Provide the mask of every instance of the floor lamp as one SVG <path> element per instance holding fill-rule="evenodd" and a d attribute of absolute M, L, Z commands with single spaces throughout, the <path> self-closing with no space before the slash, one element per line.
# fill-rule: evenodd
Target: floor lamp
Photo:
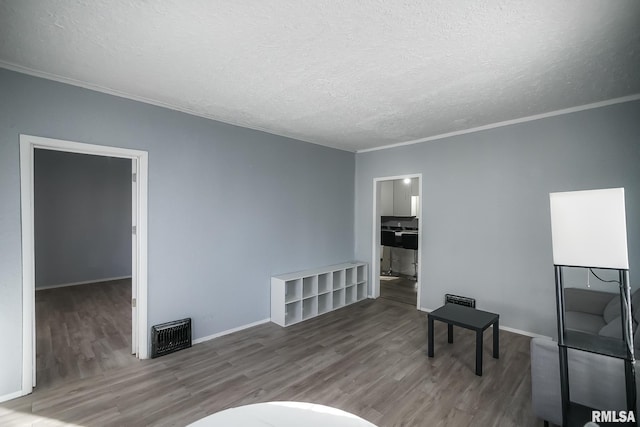
<path fill-rule="evenodd" d="M 584 417 L 592 408 L 587 408 L 570 401 L 567 349 L 570 348 L 604 354 L 625 360 L 625 369 L 627 404 L 628 410 L 636 411 L 636 392 L 635 379 L 632 311 L 631 311 L 624 188 L 614 188 L 612 189 L 550 193 L 550 204 L 553 258 L 555 271 L 560 372 L 563 418 L 563 426 L 572 425 L 574 416 L 578 418 Z M 617 271 L 622 311 L 622 341 L 611 343 L 610 339 L 565 330 L 563 267 L 576 267 L 606 269 Z M 603 410 L 610 408 L 596 408 Z"/>

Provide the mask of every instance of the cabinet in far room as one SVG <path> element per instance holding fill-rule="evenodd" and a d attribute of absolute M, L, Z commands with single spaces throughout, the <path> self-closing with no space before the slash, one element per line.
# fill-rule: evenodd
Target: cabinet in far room
<path fill-rule="evenodd" d="M 393 216 L 412 216 L 411 201 L 412 196 L 418 196 L 418 178 L 413 178 L 410 183 L 405 183 L 402 179 L 393 181 Z"/>

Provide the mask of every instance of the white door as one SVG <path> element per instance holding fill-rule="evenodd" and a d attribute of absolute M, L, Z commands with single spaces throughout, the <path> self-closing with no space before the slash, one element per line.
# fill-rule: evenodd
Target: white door
<path fill-rule="evenodd" d="M 131 273 L 131 293 L 132 299 L 131 303 L 132 311 L 131 323 L 132 329 L 131 333 L 132 343 L 132 354 L 138 355 L 138 344 L 137 335 L 138 325 L 137 306 L 138 272 L 138 267 L 137 263 L 138 257 L 137 231 L 138 221 L 138 212 L 137 199 L 138 197 L 137 160 L 132 158 L 132 181 L 131 202 L 132 224 L 132 233 L 131 244 L 132 250 Z"/>

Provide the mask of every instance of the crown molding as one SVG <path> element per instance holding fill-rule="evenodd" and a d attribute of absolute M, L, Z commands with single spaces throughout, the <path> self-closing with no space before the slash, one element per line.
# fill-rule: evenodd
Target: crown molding
<path fill-rule="evenodd" d="M 455 136 L 467 134 L 521 123 L 538 120 L 551 117 L 558 116 L 591 109 L 622 103 L 640 100 L 640 93 L 628 96 L 587 104 L 535 115 L 504 121 L 481 126 L 427 137 L 409 141 L 391 144 L 379 147 L 357 150 L 356 153 L 362 153 L 374 151 L 383 150 L 437 140 Z"/>

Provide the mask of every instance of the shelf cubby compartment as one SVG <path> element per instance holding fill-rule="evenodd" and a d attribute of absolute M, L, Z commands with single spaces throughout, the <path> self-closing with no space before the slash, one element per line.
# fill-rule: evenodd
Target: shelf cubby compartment
<path fill-rule="evenodd" d="M 312 275 L 314 276 L 304 277 L 302 287 L 303 291 L 303 298 L 307 298 L 318 294 L 318 285 L 317 281 L 318 279 L 316 275 Z"/>
<path fill-rule="evenodd" d="M 318 300 L 316 295 L 312 297 L 308 298 L 302 300 L 302 319 L 305 320 L 309 318 L 317 316 L 318 312 Z"/>
<path fill-rule="evenodd" d="M 293 301 L 300 300 L 302 296 L 302 279 L 296 279 L 290 280 L 285 282 L 285 302 L 288 303 Z"/>
<path fill-rule="evenodd" d="M 345 304 L 345 289 L 340 289 L 333 292 L 333 308 L 336 309 L 344 306 Z"/>
<path fill-rule="evenodd" d="M 352 285 L 356 283 L 356 268 L 348 268 L 345 270 L 346 278 L 346 286 L 348 286 Z"/>
<path fill-rule="evenodd" d="M 362 282 L 364 283 L 359 283 L 357 286 L 357 301 L 364 300 L 367 296 L 367 286 L 366 282 Z"/>
<path fill-rule="evenodd" d="M 318 314 L 323 314 L 328 312 L 332 310 L 333 308 L 333 304 L 332 293 L 323 293 L 325 294 L 320 294 L 318 297 Z"/>
<path fill-rule="evenodd" d="M 366 265 L 359 265 L 361 266 L 357 266 L 357 283 L 362 283 L 366 281 L 367 279 L 367 274 Z"/>
<path fill-rule="evenodd" d="M 356 302 L 356 286 L 349 286 L 345 288 L 345 304 L 350 304 Z"/>
<path fill-rule="evenodd" d="M 328 273 L 319 274 L 318 277 L 318 295 L 323 294 L 331 291 L 332 289 L 332 275 L 329 271 Z"/>
<path fill-rule="evenodd" d="M 285 306 L 285 325 L 289 325 L 298 322 L 302 320 L 302 301 L 294 301 L 296 302 L 287 303 Z"/>
<path fill-rule="evenodd" d="M 338 271 L 334 271 L 333 274 L 333 289 L 335 290 L 339 289 L 344 288 L 345 284 L 345 272 L 344 270 L 340 270 Z"/>

